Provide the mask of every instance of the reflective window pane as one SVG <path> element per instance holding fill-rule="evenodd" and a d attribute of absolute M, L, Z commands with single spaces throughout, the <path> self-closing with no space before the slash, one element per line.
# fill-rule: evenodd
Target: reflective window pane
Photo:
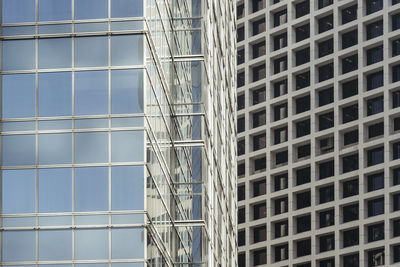
<path fill-rule="evenodd" d="M 118 65 L 139 65 L 143 64 L 143 35 L 118 35 L 111 37 L 111 65 L 115 66 Z"/>
<path fill-rule="evenodd" d="M 39 169 L 38 175 L 39 179 L 38 192 L 39 212 L 47 213 L 54 212 L 68 212 L 72 211 L 72 169 L 68 168 L 58 168 L 54 169 Z"/>
<path fill-rule="evenodd" d="M 30 165 L 35 165 L 35 135 L 11 135 L 9 136 L 2 136 L 2 165 L 5 166 Z"/>
<path fill-rule="evenodd" d="M 145 267 L 144 263 L 142 262 L 134 262 L 130 263 L 112 263 L 112 267 Z"/>
<path fill-rule="evenodd" d="M 52 21 L 67 20 L 71 20 L 71 0 L 39 0 L 38 11 L 39 18 L 37 19 L 40 21 Z"/>
<path fill-rule="evenodd" d="M 31 22 L 35 22 L 35 0 L 2 0 L 2 23 L 14 23 Z"/>
<path fill-rule="evenodd" d="M 17 74 L 13 75 L 2 75 L 2 118 L 10 118 L 35 117 L 35 74 Z"/>
<path fill-rule="evenodd" d="M 75 258 L 79 260 L 94 259 L 108 259 L 108 229 L 80 229 L 75 231 L 75 245 L 74 249 L 75 253 Z"/>
<path fill-rule="evenodd" d="M 4 231 L 2 234 L 2 261 L 8 262 L 13 261 L 31 261 L 35 260 L 35 231 Z"/>
<path fill-rule="evenodd" d="M 83 72 L 75 72 L 75 115 L 84 115 L 107 114 L 108 112 L 108 71 L 85 71 Z"/>
<path fill-rule="evenodd" d="M 143 70 L 136 69 L 134 70 L 118 70 L 112 71 L 111 76 L 111 112 L 114 114 L 139 113 L 143 113 Z"/>
<path fill-rule="evenodd" d="M 47 39 L 39 39 L 39 69 L 65 68 L 70 68 L 72 65 L 72 45 L 71 38 L 51 38 Z"/>
<path fill-rule="evenodd" d="M 75 168 L 75 211 L 101 211 L 108 210 L 108 167 L 88 167 L 84 168 Z"/>
<path fill-rule="evenodd" d="M 35 69 L 35 40 L 3 40 L 2 43 L 2 70 L 5 71 L 14 70 Z"/>
<path fill-rule="evenodd" d="M 143 0 L 112 0 L 111 3 L 111 17 L 134 17 L 143 16 Z"/>
<path fill-rule="evenodd" d="M 116 132 L 112 132 L 111 135 L 112 152 L 111 159 L 112 162 L 122 162 L 143 161 L 144 159 L 144 150 L 143 152 L 144 144 L 144 131 L 118 131 Z"/>
<path fill-rule="evenodd" d="M 39 248 L 38 246 L 39 254 L 39 260 L 72 260 L 72 230 L 40 230 L 39 233 Z"/>
<path fill-rule="evenodd" d="M 39 73 L 38 96 L 38 104 L 39 116 L 43 117 L 56 116 L 67 116 L 72 114 L 72 74 L 69 72 L 60 72 L 56 73 Z"/>
<path fill-rule="evenodd" d="M 75 67 L 89 67 L 108 66 L 108 37 L 102 36 L 100 37 L 81 37 L 75 38 Z"/>
<path fill-rule="evenodd" d="M 112 167 L 111 174 L 112 179 L 111 182 L 111 204 L 112 210 L 144 210 L 144 166 L 119 166 L 117 167 Z"/>
<path fill-rule="evenodd" d="M 93 133 L 75 133 L 75 163 L 97 163 L 108 162 L 108 133 L 104 132 L 97 132 Z"/>
<path fill-rule="evenodd" d="M 107 18 L 108 16 L 108 1 L 106 0 L 78 0 L 80 1 L 75 1 L 74 5 L 75 11 L 75 19 L 79 20 L 80 19 L 92 19 Z"/>
<path fill-rule="evenodd" d="M 72 163 L 72 133 L 65 133 L 61 134 L 39 134 L 39 164 L 67 164 Z"/>
<path fill-rule="evenodd" d="M 144 233 L 142 228 L 134 228 L 132 229 L 112 229 L 112 251 L 111 251 L 113 259 L 125 259 L 144 258 Z"/>
<path fill-rule="evenodd" d="M 2 214 L 25 213 L 30 213 L 35 212 L 35 170 L 31 169 L 25 170 L 2 170 Z"/>

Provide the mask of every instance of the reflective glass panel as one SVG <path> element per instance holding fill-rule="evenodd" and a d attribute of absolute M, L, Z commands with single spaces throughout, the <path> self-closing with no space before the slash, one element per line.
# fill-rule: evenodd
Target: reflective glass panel
<path fill-rule="evenodd" d="M 104 132 L 96 132 L 92 133 L 75 133 L 75 163 L 95 163 L 108 162 L 108 133 Z"/>
<path fill-rule="evenodd" d="M 39 134 L 39 164 L 68 164 L 72 163 L 72 133 L 62 133 L 58 134 Z"/>
<path fill-rule="evenodd" d="M 39 34 L 46 34 L 63 33 L 71 33 L 72 31 L 72 25 L 70 24 L 60 24 L 56 25 L 40 25 L 39 28 Z"/>
<path fill-rule="evenodd" d="M 11 135 L 9 136 L 2 136 L 2 165 L 5 166 L 30 165 L 35 165 L 35 135 Z"/>
<path fill-rule="evenodd" d="M 14 70 L 35 69 L 35 40 L 29 40 L 6 40 L 2 41 L 2 70 L 5 71 Z"/>
<path fill-rule="evenodd" d="M 71 38 L 49 38 L 47 39 L 39 39 L 39 69 L 65 68 L 70 68 L 72 64 L 72 45 Z"/>
<path fill-rule="evenodd" d="M 35 0 L 2 0 L 2 24 L 9 23 L 35 22 Z"/>
<path fill-rule="evenodd" d="M 84 71 L 82 72 L 75 72 L 75 115 L 84 115 L 107 114 L 108 112 L 108 71 Z"/>
<path fill-rule="evenodd" d="M 108 119 L 81 119 L 79 120 L 75 120 L 75 128 L 78 129 L 98 128 L 108 128 Z"/>
<path fill-rule="evenodd" d="M 33 121 L 29 121 L 25 122 L 3 122 L 2 124 L 2 128 L 3 132 L 12 131 L 26 131 L 35 130 L 35 122 Z"/>
<path fill-rule="evenodd" d="M 35 74 L 16 74 L 12 75 L 2 75 L 2 118 L 11 118 L 34 117 L 35 115 L 35 101 L 36 97 L 35 88 Z"/>
<path fill-rule="evenodd" d="M 112 267 L 143 267 L 145 266 L 143 262 L 134 262 L 130 263 L 112 263 Z"/>
<path fill-rule="evenodd" d="M 75 258 L 79 260 L 92 259 L 108 259 L 108 229 L 80 229 L 75 231 Z"/>
<path fill-rule="evenodd" d="M 2 219 L 3 225 L 2 223 L 3 227 L 32 227 L 36 225 L 36 218 L 34 217 L 5 217 Z"/>
<path fill-rule="evenodd" d="M 39 19 L 37 20 L 42 21 L 52 21 L 67 20 L 71 20 L 71 6 L 72 8 L 71 0 L 39 0 L 38 11 Z"/>
<path fill-rule="evenodd" d="M 65 226 L 72 225 L 72 216 L 40 216 L 39 219 L 39 226 Z"/>
<path fill-rule="evenodd" d="M 75 168 L 75 211 L 101 211 L 108 210 L 108 167 L 88 167 L 84 168 Z"/>
<path fill-rule="evenodd" d="M 110 266 L 106 263 L 94 263 L 90 264 L 91 263 L 87 264 L 75 264 L 75 267 L 107 267 Z"/>
<path fill-rule="evenodd" d="M 98 37 L 79 37 L 75 38 L 75 67 L 89 67 L 108 66 L 108 37 L 104 36 Z"/>
<path fill-rule="evenodd" d="M 75 19 L 79 20 L 82 19 L 94 19 L 107 18 L 108 16 L 108 1 L 106 0 L 78 0 L 80 1 L 75 1 L 74 5 L 75 11 Z"/>
<path fill-rule="evenodd" d="M 35 212 L 35 170 L 31 169 L 25 170 L 2 170 L 2 214 L 25 213 L 31 213 Z"/>
<path fill-rule="evenodd" d="M 45 121 L 40 121 L 38 122 L 38 126 L 39 130 L 52 130 L 67 129 L 71 129 L 72 127 L 72 121 L 70 120 L 43 120 Z"/>
<path fill-rule="evenodd" d="M 75 216 L 75 225 L 108 225 L 108 215 L 83 215 L 81 216 Z"/>
<path fill-rule="evenodd" d="M 111 3 L 111 17 L 138 17 L 143 16 L 143 0 L 112 0 Z"/>
<path fill-rule="evenodd" d="M 115 66 L 118 65 L 139 65 L 143 64 L 143 35 L 118 35 L 111 37 L 111 65 Z"/>
<path fill-rule="evenodd" d="M 24 35 L 31 35 L 35 34 L 35 26 L 12 26 L 8 27 L 2 27 L 2 35 L 5 36 Z"/>
<path fill-rule="evenodd" d="M 119 166 L 117 167 L 112 167 L 111 174 L 112 179 L 111 182 L 111 204 L 112 210 L 144 210 L 144 166 Z"/>
<path fill-rule="evenodd" d="M 144 161 L 144 131 L 118 131 L 111 133 L 111 142 L 112 146 L 111 153 L 112 151 L 111 160 L 113 162 L 123 162 Z"/>
<path fill-rule="evenodd" d="M 38 246 L 39 253 L 39 260 L 72 260 L 72 230 L 39 230 L 39 248 Z"/>
<path fill-rule="evenodd" d="M 128 118 L 113 118 L 111 122 L 112 127 L 143 127 L 144 125 L 144 118 L 142 117 L 133 117 Z"/>
<path fill-rule="evenodd" d="M 34 231 L 3 231 L 2 234 L 2 261 L 8 262 L 13 261 L 31 261 L 35 260 L 35 240 L 36 240 Z"/>
<path fill-rule="evenodd" d="M 58 168 L 54 169 L 39 169 L 38 175 L 39 179 L 38 192 L 39 212 L 47 213 L 54 212 L 68 212 L 72 211 L 72 169 L 68 168 Z"/>
<path fill-rule="evenodd" d="M 134 69 L 130 70 L 118 70 L 112 71 L 111 76 L 111 112 L 114 114 L 139 113 L 143 113 L 143 70 L 139 69 Z"/>
<path fill-rule="evenodd" d="M 144 258 L 144 234 L 142 228 L 133 228 L 129 229 L 112 229 L 112 258 L 115 259 L 142 258 Z"/>
<path fill-rule="evenodd" d="M 67 116 L 72 114 L 72 76 L 71 72 L 59 72 L 55 73 L 39 73 L 38 96 L 38 104 L 39 116 L 43 117 L 58 116 Z"/>
<path fill-rule="evenodd" d="M 108 29 L 108 23 L 106 22 L 101 22 L 99 23 L 79 23 L 75 24 L 75 32 L 90 32 L 107 31 Z"/>

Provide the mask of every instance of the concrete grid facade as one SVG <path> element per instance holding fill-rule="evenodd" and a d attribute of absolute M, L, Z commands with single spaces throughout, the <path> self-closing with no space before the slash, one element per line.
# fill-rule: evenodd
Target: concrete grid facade
<path fill-rule="evenodd" d="M 361 0 L 355 1 L 317 0 L 283 1 L 275 0 L 237 0 L 238 100 L 238 255 L 239 266 L 274 266 L 321 267 L 392 266 L 400 264 L 400 133 L 400 2 L 395 0 Z"/>

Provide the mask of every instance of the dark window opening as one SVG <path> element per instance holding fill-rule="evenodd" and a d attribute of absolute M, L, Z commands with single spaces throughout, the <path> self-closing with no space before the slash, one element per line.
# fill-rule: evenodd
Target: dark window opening
<path fill-rule="evenodd" d="M 400 158 L 400 142 L 395 142 L 397 143 L 393 143 L 392 147 L 393 151 L 393 159 L 397 159 Z"/>
<path fill-rule="evenodd" d="M 334 267 L 335 265 L 335 261 L 332 257 L 332 259 L 321 260 L 319 263 L 319 267 Z"/>
<path fill-rule="evenodd" d="M 275 83 L 274 84 L 274 97 L 278 97 L 287 94 L 287 80 L 285 79 L 286 80 L 279 81 Z"/>
<path fill-rule="evenodd" d="M 297 151 L 298 153 L 297 158 L 300 159 L 305 157 L 309 157 L 311 153 L 311 145 L 309 144 L 304 145 L 298 146 Z"/>
<path fill-rule="evenodd" d="M 393 83 L 396 82 L 400 81 L 400 64 L 397 65 L 393 66 L 392 67 L 392 81 Z"/>
<path fill-rule="evenodd" d="M 244 176 L 245 174 L 245 163 L 240 163 L 242 164 L 238 164 L 237 169 L 238 176 L 241 177 L 239 176 Z"/>
<path fill-rule="evenodd" d="M 274 130 L 274 144 L 277 144 L 282 143 L 287 141 L 288 136 L 288 132 L 287 127 L 284 127 Z"/>
<path fill-rule="evenodd" d="M 380 10 L 383 8 L 383 0 L 366 0 L 366 9 L 367 15 L 370 14 L 371 14 Z"/>
<path fill-rule="evenodd" d="M 237 96 L 237 110 L 240 110 L 245 108 L 245 96 L 244 94 L 242 95 Z"/>
<path fill-rule="evenodd" d="M 240 230 L 242 231 L 238 231 L 238 246 L 244 246 L 246 244 L 245 239 L 245 230 Z"/>
<path fill-rule="evenodd" d="M 265 78 L 266 76 L 266 68 L 265 64 L 263 64 L 252 68 L 252 79 L 253 77 L 252 81 L 254 82 Z"/>
<path fill-rule="evenodd" d="M 333 43 L 333 39 L 328 39 L 330 40 L 323 41 L 318 44 L 318 54 L 319 58 L 320 58 L 333 53 L 334 47 Z"/>
<path fill-rule="evenodd" d="M 266 205 L 265 203 L 261 203 L 259 204 L 255 204 L 253 207 L 253 220 L 261 219 L 266 217 Z"/>
<path fill-rule="evenodd" d="M 243 17 L 244 13 L 244 3 L 243 3 L 237 6 L 237 8 L 236 13 L 237 11 L 237 19 L 239 19 Z"/>
<path fill-rule="evenodd" d="M 356 229 L 346 230 L 348 231 L 343 231 L 343 246 L 344 248 L 357 245 L 359 244 L 359 230 L 357 227 Z"/>
<path fill-rule="evenodd" d="M 385 123 L 382 122 L 378 123 L 368 126 L 368 137 L 371 138 L 372 138 L 383 135 L 384 133 L 384 124 Z"/>
<path fill-rule="evenodd" d="M 334 201 L 334 187 L 332 184 L 331 186 L 321 187 L 319 190 L 319 198 L 320 204 L 326 203 L 332 201 Z"/>
<path fill-rule="evenodd" d="M 330 63 L 319 67 L 318 69 L 319 77 L 319 82 L 320 82 L 333 78 L 334 69 L 333 68 L 333 63 Z"/>
<path fill-rule="evenodd" d="M 359 207 L 358 203 L 356 204 L 345 206 L 343 208 L 343 221 L 344 223 L 356 220 L 358 220 L 359 216 Z"/>
<path fill-rule="evenodd" d="M 376 216 L 384 213 L 384 198 L 379 198 L 377 199 L 376 199 L 368 201 L 368 217 Z"/>
<path fill-rule="evenodd" d="M 237 187 L 237 191 L 238 197 L 237 195 L 238 201 L 240 201 L 245 199 L 245 185 L 241 185 Z"/>
<path fill-rule="evenodd" d="M 305 192 L 296 194 L 296 208 L 299 209 L 305 208 L 311 206 L 311 192 L 309 191 Z"/>
<path fill-rule="evenodd" d="M 332 14 L 318 20 L 318 33 L 322 33 L 329 30 L 333 28 L 333 14 Z"/>
<path fill-rule="evenodd" d="M 311 180 L 311 168 L 309 167 L 305 167 L 307 168 L 304 168 L 296 170 L 296 184 L 297 186 L 300 185 L 307 183 L 309 183 Z"/>
<path fill-rule="evenodd" d="M 334 127 L 334 112 L 331 112 L 327 113 L 319 115 L 319 131 L 321 131 L 330 128 Z"/>
<path fill-rule="evenodd" d="M 245 150 L 246 144 L 245 146 L 245 141 L 244 139 L 242 140 L 237 141 L 237 146 L 238 156 L 245 154 Z"/>
<path fill-rule="evenodd" d="M 393 185 L 399 185 L 400 183 L 400 168 L 397 168 L 393 169 Z"/>
<path fill-rule="evenodd" d="M 240 72 L 242 73 L 237 73 L 237 84 L 238 88 L 244 86 L 245 84 L 245 72 Z"/>
<path fill-rule="evenodd" d="M 334 92 L 333 87 L 331 87 L 326 89 L 318 91 L 319 102 L 319 106 L 323 106 L 333 102 L 334 100 Z"/>
<path fill-rule="evenodd" d="M 240 27 L 237 30 L 237 42 L 243 41 L 245 37 L 245 35 L 244 26 Z"/>
<path fill-rule="evenodd" d="M 392 55 L 393 57 L 399 55 L 400 55 L 400 39 L 395 39 L 397 40 L 393 40 L 392 43 Z"/>
<path fill-rule="evenodd" d="M 396 117 L 398 118 L 394 118 L 393 121 L 393 125 L 394 131 L 396 131 L 400 130 L 400 117 Z"/>
<path fill-rule="evenodd" d="M 287 46 L 287 34 L 285 31 L 285 33 L 278 35 L 274 37 L 274 51 L 281 49 Z"/>
<path fill-rule="evenodd" d="M 297 217 L 297 221 L 296 219 L 297 225 L 297 233 L 301 233 L 303 232 L 310 231 L 311 229 L 311 215 L 307 215 L 305 216 Z"/>
<path fill-rule="evenodd" d="M 384 108 L 383 101 L 383 96 L 379 96 L 379 97 L 374 98 L 367 101 L 367 115 L 370 116 L 379 113 L 383 112 Z"/>
<path fill-rule="evenodd" d="M 278 175 L 274 177 L 274 187 L 275 191 L 278 191 L 286 189 L 288 186 L 288 175 L 287 173 L 285 174 Z"/>
<path fill-rule="evenodd" d="M 343 99 L 353 96 L 358 94 L 358 79 L 357 79 L 342 83 L 342 93 Z"/>
<path fill-rule="evenodd" d="M 246 222 L 245 221 L 245 207 L 242 207 L 238 209 L 238 224 Z"/>
<path fill-rule="evenodd" d="M 295 5 L 295 10 L 296 18 L 298 18 L 308 14 L 310 9 L 310 5 L 309 0 L 305 0 L 307 1 L 304 1 Z"/>
<path fill-rule="evenodd" d="M 251 45 L 252 49 L 252 59 L 257 58 L 266 54 L 266 46 L 265 41 L 261 41 L 261 42 Z"/>
<path fill-rule="evenodd" d="M 253 151 L 254 151 L 265 148 L 266 146 L 266 134 L 264 133 L 262 134 L 261 134 L 253 136 Z"/>
<path fill-rule="evenodd" d="M 310 37 L 310 24 L 307 24 L 300 26 L 296 28 L 296 42 L 299 42 L 306 39 Z"/>
<path fill-rule="evenodd" d="M 394 220 L 393 223 L 393 237 L 396 237 L 400 236 L 400 219 L 396 219 L 398 220 Z"/>
<path fill-rule="evenodd" d="M 319 164 L 319 179 L 323 179 L 334 176 L 334 160 L 332 160 L 330 161 L 324 162 Z"/>
<path fill-rule="evenodd" d="M 287 21 L 287 10 L 284 10 L 280 11 L 274 14 L 274 27 L 275 27 L 285 24 Z"/>
<path fill-rule="evenodd" d="M 284 260 L 288 259 L 288 244 L 283 245 L 275 246 L 275 262 L 283 261 Z"/>
<path fill-rule="evenodd" d="M 297 248 L 297 257 L 301 257 L 303 256 L 310 255 L 311 253 L 311 239 L 305 239 L 307 240 L 298 241 L 296 242 Z"/>
<path fill-rule="evenodd" d="M 253 105 L 255 105 L 265 101 L 266 100 L 266 96 L 265 87 L 259 89 L 253 90 L 252 94 L 253 98 Z"/>
<path fill-rule="evenodd" d="M 264 157 L 257 159 L 254 160 L 254 170 L 255 172 L 259 172 L 265 170 L 266 168 L 266 158 Z"/>
<path fill-rule="evenodd" d="M 266 27 L 265 20 L 265 18 L 263 18 L 252 22 L 252 34 L 253 36 L 265 31 Z"/>
<path fill-rule="evenodd" d="M 335 241 L 334 234 L 330 234 L 328 235 L 322 236 L 319 238 L 320 244 L 320 252 L 323 252 L 333 250 L 335 249 Z"/>
<path fill-rule="evenodd" d="M 394 31 L 400 28 L 400 14 L 396 14 L 392 16 L 392 31 Z"/>
<path fill-rule="evenodd" d="M 238 267 L 246 267 L 246 260 L 245 253 L 240 253 L 242 254 L 238 254 Z"/>
<path fill-rule="evenodd" d="M 267 233 L 266 232 L 266 226 L 264 225 L 265 226 L 254 227 L 253 230 L 253 242 L 256 243 L 261 242 L 266 240 Z"/>
<path fill-rule="evenodd" d="M 395 108 L 400 107 L 400 91 L 394 91 L 396 92 L 392 92 L 392 108 Z"/>
<path fill-rule="evenodd" d="M 354 154 L 352 155 L 346 156 L 342 158 L 343 168 L 343 173 L 346 173 L 351 171 L 358 170 L 359 166 L 359 159 L 358 154 Z"/>
<path fill-rule="evenodd" d="M 310 97 L 308 94 L 307 96 L 301 97 L 296 99 L 296 114 L 297 114 L 310 110 Z"/>
<path fill-rule="evenodd" d="M 380 224 L 376 224 L 368 226 L 368 242 L 372 242 L 384 239 L 384 223 L 378 223 Z"/>
<path fill-rule="evenodd" d="M 383 81 L 383 71 L 380 71 L 367 75 L 367 91 L 375 89 L 379 87 L 383 86 L 384 82 Z"/>
<path fill-rule="evenodd" d="M 357 30 L 350 31 L 342 34 L 342 49 L 344 49 L 355 45 L 358 44 L 358 30 L 356 29 Z"/>
<path fill-rule="evenodd" d="M 321 9 L 328 6 L 333 4 L 333 0 L 318 0 L 318 8 Z"/>
<path fill-rule="evenodd" d="M 296 66 L 298 66 L 306 63 L 310 61 L 310 49 L 308 46 L 307 48 L 300 50 L 296 51 Z"/>
<path fill-rule="evenodd" d="M 297 138 L 311 134 L 310 133 L 310 121 L 308 118 L 307 120 L 301 121 L 296 123 L 296 136 Z"/>
<path fill-rule="evenodd" d="M 334 210 L 332 209 L 333 210 L 324 211 L 319 213 L 319 218 L 320 228 L 328 227 L 334 225 Z"/>
<path fill-rule="evenodd" d="M 396 264 L 396 262 L 400 262 L 400 245 L 396 245 L 394 246 L 393 247 L 393 260 Z"/>
<path fill-rule="evenodd" d="M 356 54 L 342 59 L 342 73 L 344 74 L 358 69 L 358 54 Z"/>
<path fill-rule="evenodd" d="M 237 121 L 237 129 L 238 133 L 243 132 L 245 129 L 245 119 L 243 116 L 242 118 L 238 118 Z"/>
<path fill-rule="evenodd" d="M 372 166 L 378 164 L 383 163 L 384 159 L 384 147 L 379 147 L 367 151 L 367 162 L 368 166 Z"/>
<path fill-rule="evenodd" d="M 357 195 L 359 194 L 359 186 L 358 179 L 354 179 L 349 181 L 343 182 L 343 198 L 345 198 Z"/>
<path fill-rule="evenodd" d="M 379 62 L 383 60 L 383 46 L 381 45 L 382 46 L 375 47 L 367 50 L 367 65 L 370 65 Z"/>
<path fill-rule="evenodd" d="M 264 179 L 262 180 L 253 182 L 253 197 L 256 197 L 261 195 L 265 195 L 266 193 L 266 180 Z"/>
<path fill-rule="evenodd" d="M 265 0 L 252 0 L 252 11 L 253 13 L 258 11 L 264 8 L 265 8 Z"/>
<path fill-rule="evenodd" d="M 266 264 L 266 257 L 267 259 L 266 249 L 264 248 L 265 249 L 255 250 L 253 253 L 253 262 L 254 266 L 265 264 Z"/>
<path fill-rule="evenodd" d="M 357 19 L 357 5 L 353 5 L 353 6 L 348 7 L 342 10 L 342 24 L 345 24 L 352 21 Z"/>
<path fill-rule="evenodd" d="M 296 90 L 298 90 L 310 86 L 310 72 L 309 71 L 296 75 Z"/>
<path fill-rule="evenodd" d="M 343 137 L 344 145 L 350 145 L 348 144 L 358 143 L 358 138 L 359 134 L 358 133 L 358 129 L 344 133 Z"/>
<path fill-rule="evenodd" d="M 276 74 L 284 71 L 287 70 L 287 56 L 285 56 L 274 60 L 274 74 Z"/>
<path fill-rule="evenodd" d="M 284 198 L 277 199 L 274 201 L 275 205 L 275 215 L 277 215 L 288 212 L 288 198 L 286 197 Z"/>
<path fill-rule="evenodd" d="M 400 194 L 397 194 L 393 195 L 393 211 L 397 211 L 400 210 Z"/>
<path fill-rule="evenodd" d="M 287 108 L 287 103 L 283 103 L 285 104 L 281 104 L 274 107 L 274 121 L 277 121 L 283 119 L 287 117 L 287 112 L 288 106 Z"/>
<path fill-rule="evenodd" d="M 288 234 L 288 221 L 285 221 L 281 222 L 275 223 L 275 238 L 278 238 L 289 235 Z"/>
<path fill-rule="evenodd" d="M 288 152 L 287 150 L 285 151 L 277 152 L 275 155 L 275 163 L 276 165 L 285 164 L 288 162 Z"/>
<path fill-rule="evenodd" d="M 368 25 L 367 26 L 367 40 L 369 40 L 377 37 L 383 34 L 383 22 L 381 19 L 380 21 L 374 22 Z"/>
<path fill-rule="evenodd" d="M 260 127 L 258 126 L 265 125 L 266 121 L 266 114 L 265 110 L 264 110 L 257 112 L 253 113 L 253 128 Z"/>
<path fill-rule="evenodd" d="M 237 64 L 239 65 L 244 63 L 245 61 L 245 49 L 241 49 L 237 51 Z"/>
<path fill-rule="evenodd" d="M 343 257 L 343 263 L 344 263 L 343 267 L 359 267 L 359 254 L 357 253 L 358 254 L 347 255 Z"/>
<path fill-rule="evenodd" d="M 350 106 L 342 108 L 342 115 L 343 115 L 342 119 L 343 123 L 347 123 L 356 120 L 358 120 L 358 104 L 355 104 Z"/>
<path fill-rule="evenodd" d="M 384 249 L 382 248 L 383 249 L 371 250 L 373 251 L 368 251 L 368 265 L 369 267 L 380 266 L 385 264 L 384 255 Z"/>

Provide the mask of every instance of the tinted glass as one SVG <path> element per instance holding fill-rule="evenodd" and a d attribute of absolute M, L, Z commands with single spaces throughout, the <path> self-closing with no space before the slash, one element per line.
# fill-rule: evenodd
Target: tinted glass
<path fill-rule="evenodd" d="M 108 71 L 86 71 L 82 72 L 75 72 L 75 91 L 74 95 L 75 99 L 75 115 L 83 115 L 108 114 Z"/>
<path fill-rule="evenodd" d="M 74 2 L 75 14 L 75 19 L 92 19 L 107 18 L 108 16 L 108 1 L 106 0 L 80 0 Z"/>
<path fill-rule="evenodd" d="M 38 9 L 38 16 L 39 16 L 38 20 L 41 21 L 52 21 L 67 20 L 71 20 L 71 6 L 72 8 L 71 0 L 39 0 Z"/>
<path fill-rule="evenodd" d="M 11 118 L 34 117 L 35 115 L 35 74 L 17 74 L 13 75 L 2 75 L 2 118 Z"/>
<path fill-rule="evenodd" d="M 39 164 L 65 164 L 72 163 L 72 133 L 64 133 L 60 134 L 39 134 Z"/>
<path fill-rule="evenodd" d="M 6 214 L 19 213 L 31 213 L 35 212 L 35 171 L 31 169 L 25 170 L 2 170 L 2 213 Z"/>
<path fill-rule="evenodd" d="M 39 86 L 38 100 L 38 104 L 39 116 L 47 117 L 50 116 L 67 116 L 72 114 L 72 74 L 69 72 L 60 72 L 56 73 L 40 73 L 39 75 L 38 88 Z"/>
<path fill-rule="evenodd" d="M 133 70 L 118 70 L 112 71 L 111 76 L 111 112 L 115 114 L 134 113 L 143 113 L 143 70 L 139 69 L 135 69 Z"/>
<path fill-rule="evenodd" d="M 45 212 L 43 213 L 52 212 L 68 212 L 72 211 L 72 170 L 69 168 L 57 168 L 55 169 L 39 169 L 38 175 L 39 177 L 38 192 L 39 212 Z"/>
<path fill-rule="evenodd" d="M 112 249 L 111 254 L 113 259 L 139 258 L 144 258 L 144 232 L 142 228 L 134 228 L 132 229 L 112 229 Z"/>
<path fill-rule="evenodd" d="M 143 64 L 143 35 L 120 35 L 118 36 L 112 36 L 111 41 L 111 65 L 115 66 L 118 65 L 138 65 Z"/>
<path fill-rule="evenodd" d="M 2 71 L 14 70 L 33 69 L 35 68 L 35 40 L 3 40 L 2 43 Z"/>
<path fill-rule="evenodd" d="M 39 39 L 39 68 L 43 69 L 60 68 L 70 68 L 72 64 L 72 45 L 71 38 L 51 38 L 47 39 Z"/>
<path fill-rule="evenodd" d="M 139 149 L 144 147 L 144 131 L 119 131 L 117 132 L 112 132 L 111 135 L 112 152 L 111 159 L 112 162 L 123 162 L 140 161 L 144 161 L 144 153 L 143 149 Z"/>
<path fill-rule="evenodd" d="M 39 233 L 39 248 L 38 246 L 39 254 L 39 260 L 72 260 L 72 230 L 40 230 Z"/>
<path fill-rule="evenodd" d="M 75 168 L 75 211 L 101 211 L 108 210 L 108 168 L 104 167 L 88 167 L 84 168 Z"/>
<path fill-rule="evenodd" d="M 112 210 L 144 210 L 144 166 L 119 166 L 117 167 L 112 167 L 111 174 L 111 206 Z"/>
<path fill-rule="evenodd" d="M 2 23 L 14 23 L 31 22 L 35 22 L 35 0 L 2 0 Z"/>
<path fill-rule="evenodd" d="M 108 162 L 108 134 L 105 132 L 96 132 L 92 133 L 75 133 L 75 163 L 95 163 Z"/>
<path fill-rule="evenodd" d="M 2 234 L 2 261 L 8 262 L 11 261 L 35 261 L 35 231 L 4 231 Z"/>
<path fill-rule="evenodd" d="M 108 66 L 108 37 L 104 36 L 98 37 L 81 37 L 75 38 L 75 67 L 89 67 Z"/>
<path fill-rule="evenodd" d="M 111 17 L 134 17 L 143 16 L 143 0 L 112 0 L 111 3 Z"/>
<path fill-rule="evenodd" d="M 75 231 L 75 245 L 74 243 L 75 258 L 80 260 L 89 259 L 108 259 L 108 229 L 80 229 Z"/>
<path fill-rule="evenodd" d="M 2 136 L 2 165 L 5 166 L 28 165 L 35 165 L 35 135 L 11 135 L 9 136 Z"/>

